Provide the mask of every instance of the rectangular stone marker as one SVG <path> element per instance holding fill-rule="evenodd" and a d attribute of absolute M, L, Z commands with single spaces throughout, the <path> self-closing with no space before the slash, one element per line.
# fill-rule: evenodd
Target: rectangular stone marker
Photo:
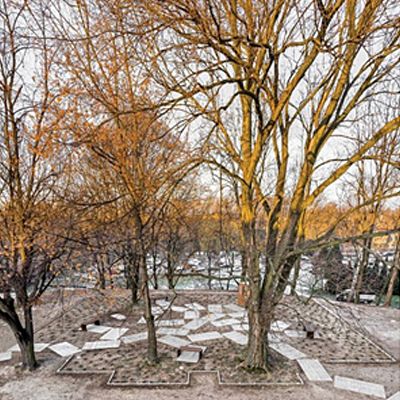
<path fill-rule="evenodd" d="M 223 337 L 224 336 L 232 341 L 241 345 L 247 345 L 248 341 L 248 339 L 247 335 L 241 333 L 236 331 L 230 331 L 232 332 L 223 333 Z"/>
<path fill-rule="evenodd" d="M 216 327 L 221 327 L 231 325 L 235 325 L 240 324 L 240 321 L 236 319 L 234 319 L 230 318 L 232 319 L 219 320 L 213 321 L 210 323 Z"/>
<path fill-rule="evenodd" d="M 218 304 L 211 304 L 209 305 L 208 306 L 208 310 L 210 313 L 214 313 L 218 314 L 223 313 L 222 305 Z"/>
<path fill-rule="evenodd" d="M 121 321 L 125 320 L 128 318 L 124 315 L 119 313 L 114 313 L 116 314 L 112 314 L 111 317 L 111 318 Z"/>
<path fill-rule="evenodd" d="M 270 344 L 270 347 L 282 355 L 290 360 L 296 360 L 302 358 L 307 358 L 307 356 L 293 347 L 286 343 L 282 342 L 274 342 Z"/>
<path fill-rule="evenodd" d="M 189 340 L 192 342 L 198 342 L 212 340 L 220 339 L 223 337 L 219 332 L 215 331 L 211 331 L 211 332 L 200 333 L 198 334 L 188 335 Z"/>
<path fill-rule="evenodd" d="M 183 350 L 180 355 L 177 359 L 177 361 L 181 362 L 190 363 L 195 363 L 199 362 L 200 358 L 200 352 L 198 351 Z M 191 345 L 188 347 L 193 347 L 200 350 L 204 354 L 207 348 L 206 346 L 191 346 Z"/>
<path fill-rule="evenodd" d="M 242 324 L 232 324 L 231 326 L 233 330 L 238 331 L 244 331 L 244 327 L 243 329 Z"/>
<path fill-rule="evenodd" d="M 190 331 L 188 329 L 180 328 L 174 328 L 162 327 L 157 330 L 157 334 L 162 335 L 167 335 L 182 336 L 186 336 L 188 335 Z"/>
<path fill-rule="evenodd" d="M 198 329 L 208 323 L 209 321 L 206 317 L 202 317 L 204 318 L 194 319 L 182 327 L 185 329 L 190 330 L 194 330 Z"/>
<path fill-rule="evenodd" d="M 243 319 L 247 316 L 245 312 L 228 312 L 228 315 L 233 318 L 242 319 Z"/>
<path fill-rule="evenodd" d="M 400 400 L 400 391 L 396 393 L 386 400 Z"/>
<path fill-rule="evenodd" d="M 196 352 L 183 351 L 177 359 L 178 362 L 193 363 L 198 363 L 200 359 L 200 353 Z"/>
<path fill-rule="evenodd" d="M 8 361 L 12 359 L 12 353 L 10 351 L 6 352 L 0 353 L 0 362 Z"/>
<path fill-rule="evenodd" d="M 268 341 L 272 343 L 282 342 L 280 341 L 282 341 L 280 337 L 277 334 L 273 333 L 268 333 Z"/>
<path fill-rule="evenodd" d="M 276 331 L 280 331 L 280 332 L 285 330 L 286 329 L 291 325 L 283 321 L 278 321 L 280 320 L 273 322 L 271 325 L 271 330 Z"/>
<path fill-rule="evenodd" d="M 107 332 L 113 328 L 111 327 L 98 325 L 90 324 L 88 325 L 87 326 L 87 331 L 93 333 L 103 334 Z"/>
<path fill-rule="evenodd" d="M 67 357 L 80 352 L 81 350 L 77 347 L 67 342 L 63 342 L 49 346 L 50 351 L 51 350 L 62 357 Z"/>
<path fill-rule="evenodd" d="M 192 303 L 192 308 L 193 308 L 198 311 L 204 311 L 206 308 L 200 304 L 198 303 Z"/>
<path fill-rule="evenodd" d="M 195 319 L 200 317 L 200 313 L 196 310 L 196 311 L 191 310 L 184 312 L 184 319 Z"/>
<path fill-rule="evenodd" d="M 49 345 L 49 343 L 34 343 L 34 349 L 35 353 L 37 353 L 41 352 L 46 349 Z M 18 345 L 16 344 L 6 351 L 9 352 L 20 352 L 20 349 Z"/>
<path fill-rule="evenodd" d="M 147 332 L 142 332 L 140 333 L 134 334 L 126 336 L 121 338 L 121 341 L 126 344 L 139 342 L 147 339 Z"/>
<path fill-rule="evenodd" d="M 162 320 L 157 322 L 158 327 L 159 326 L 168 327 L 174 327 L 179 326 L 185 324 L 185 321 L 182 319 L 175 319 L 173 320 Z"/>
<path fill-rule="evenodd" d="M 305 331 L 289 330 L 285 330 L 284 332 L 286 336 L 294 338 L 306 338 L 306 333 Z"/>
<path fill-rule="evenodd" d="M 215 321 L 215 320 L 223 318 L 227 316 L 227 314 L 223 313 L 214 313 L 212 314 L 208 314 L 206 318 L 211 322 L 211 321 Z"/>
<path fill-rule="evenodd" d="M 170 306 L 171 302 L 164 300 L 156 300 L 156 304 L 160 306 L 161 308 L 166 309 Z"/>
<path fill-rule="evenodd" d="M 334 388 L 342 389 L 359 393 L 374 396 L 381 398 L 385 398 L 386 396 L 384 386 L 382 385 L 368 382 L 349 378 L 338 376 L 334 376 Z"/>
<path fill-rule="evenodd" d="M 158 341 L 169 346 L 176 348 L 178 348 L 189 345 L 191 343 L 190 342 L 181 338 L 168 335 L 170 336 L 165 336 L 158 339 Z"/>
<path fill-rule="evenodd" d="M 300 359 L 296 360 L 307 377 L 311 381 L 333 381 L 326 370 L 317 359 Z"/>
<path fill-rule="evenodd" d="M 229 310 L 229 312 L 244 312 L 245 310 L 246 309 L 242 307 L 237 305 L 238 304 L 229 303 L 231 304 L 224 305 L 225 309 Z"/>
<path fill-rule="evenodd" d="M 186 312 L 188 309 L 186 307 L 176 306 L 172 305 L 174 306 L 171 306 L 171 310 L 176 312 L 181 313 Z"/>
<path fill-rule="evenodd" d="M 161 307 L 157 306 L 153 306 L 152 309 L 152 315 L 160 315 L 164 313 L 164 311 Z"/>
<path fill-rule="evenodd" d="M 82 349 L 83 350 L 91 351 L 92 350 L 100 350 L 118 348 L 120 347 L 120 340 L 99 340 L 101 341 L 87 342 L 85 343 Z"/>
<path fill-rule="evenodd" d="M 112 329 L 107 332 L 107 333 L 100 337 L 101 340 L 117 340 L 126 333 L 129 329 L 127 328 L 112 328 Z"/>

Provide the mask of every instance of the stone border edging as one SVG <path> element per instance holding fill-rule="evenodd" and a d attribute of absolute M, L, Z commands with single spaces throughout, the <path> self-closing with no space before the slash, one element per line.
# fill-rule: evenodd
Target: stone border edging
<path fill-rule="evenodd" d="M 116 370 L 105 370 L 101 371 L 97 370 L 77 371 L 64 371 L 65 368 L 76 355 L 72 355 L 62 362 L 56 371 L 57 374 L 66 375 L 109 375 L 109 376 L 105 384 L 110 387 L 126 387 L 149 388 L 168 388 L 172 387 L 177 388 L 185 388 L 190 386 L 192 382 L 192 374 L 216 374 L 217 378 L 217 384 L 222 387 L 271 387 L 275 386 L 284 387 L 301 386 L 305 384 L 299 372 L 296 372 L 298 382 L 266 382 L 262 383 L 232 382 L 226 382 L 222 381 L 220 371 L 218 370 L 193 370 L 186 373 L 187 377 L 184 382 L 172 382 L 170 383 L 166 382 L 132 383 L 116 383 L 112 382 L 116 373 Z"/>

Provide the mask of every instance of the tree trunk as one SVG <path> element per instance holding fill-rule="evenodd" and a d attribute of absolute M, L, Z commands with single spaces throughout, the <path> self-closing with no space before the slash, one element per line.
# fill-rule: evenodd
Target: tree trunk
<path fill-rule="evenodd" d="M 298 257 L 296 260 L 294 268 L 293 279 L 291 283 L 290 295 L 293 296 L 296 294 L 296 287 L 298 279 L 300 274 L 301 262 L 301 257 Z"/>
<path fill-rule="evenodd" d="M 389 284 L 385 299 L 384 305 L 382 306 L 386 307 L 390 307 L 393 295 L 394 288 L 396 284 L 398 278 L 399 272 L 399 267 L 397 266 L 393 266 L 392 268 L 390 281 Z"/>
<path fill-rule="evenodd" d="M 7 324 L 11 329 L 15 337 L 21 352 L 22 363 L 23 367 L 32 370 L 38 367 L 34 351 L 34 334 L 32 313 L 32 309 L 30 305 L 25 305 L 24 309 L 25 329 L 22 325 L 18 315 L 15 309 L 15 302 L 10 298 L 6 301 L 7 307 L 7 312 L 0 312 L 0 316 Z"/>
<path fill-rule="evenodd" d="M 157 253 L 155 249 L 152 254 L 152 262 L 153 275 L 154 289 L 157 290 L 158 288 L 158 281 L 157 264 Z"/>
<path fill-rule="evenodd" d="M 168 288 L 170 289 L 174 289 L 174 281 L 173 283 L 174 271 L 173 258 L 169 250 L 168 249 L 167 260 L 167 276 Z"/>
<path fill-rule="evenodd" d="M 134 256 L 129 256 L 126 261 L 125 268 L 125 272 L 127 284 L 127 288 L 131 290 L 131 300 L 133 305 L 138 303 L 139 299 L 139 268 Z"/>
<path fill-rule="evenodd" d="M 261 369 L 266 370 L 268 366 L 268 334 L 271 322 L 265 319 L 270 317 L 270 313 L 264 315 L 260 310 L 259 307 L 254 307 L 253 303 L 249 301 L 249 327 L 250 325 L 248 346 L 246 358 L 246 366 L 251 369 Z"/>
<path fill-rule="evenodd" d="M 389 284 L 385 299 L 384 307 L 390 307 L 392 299 L 394 289 L 399 275 L 400 265 L 400 236 L 399 234 L 396 246 L 393 265 L 391 271 L 391 275 Z"/>
<path fill-rule="evenodd" d="M 143 255 L 140 263 L 141 285 L 141 290 L 144 303 L 145 318 L 147 327 L 148 338 L 148 342 L 147 357 L 150 362 L 158 362 L 158 358 L 157 345 L 155 325 L 151 307 L 151 300 L 148 283 L 148 275 L 146 265 L 146 261 Z"/>
<path fill-rule="evenodd" d="M 208 289 L 211 290 L 212 288 L 212 276 L 211 278 L 212 272 L 212 258 L 210 253 L 208 252 L 207 251 L 208 267 L 208 280 L 207 278 L 208 285 Z"/>

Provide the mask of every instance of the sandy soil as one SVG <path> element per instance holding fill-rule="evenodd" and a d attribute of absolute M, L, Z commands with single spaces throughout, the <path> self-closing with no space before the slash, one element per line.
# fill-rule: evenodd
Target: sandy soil
<path fill-rule="evenodd" d="M 173 399 L 179 400 L 188 399 L 224 399 L 235 400 L 239 399 L 298 400 L 340 400 L 366 400 L 370 397 L 335 389 L 331 383 L 313 384 L 306 382 L 304 386 L 256 388 L 221 388 L 217 384 L 215 375 L 202 373 L 193 376 L 191 387 L 180 389 L 160 389 L 110 388 L 105 386 L 103 377 L 76 377 L 55 375 L 55 369 L 63 362 L 59 358 L 42 356 L 42 367 L 33 373 L 21 371 L 18 367 L 7 365 L 0 366 L 0 400 L 105 400 L 158 399 L 162 400 Z M 333 304 L 332 307 L 340 307 L 341 315 L 360 328 L 399 360 L 400 354 L 400 310 L 389 310 L 368 306 Z M 324 364 L 331 375 L 341 375 L 371 381 L 385 385 L 387 397 L 400 390 L 400 362 L 379 365 L 373 364 Z M 43 325 L 50 315 L 55 315 L 55 299 L 53 304 L 40 305 L 36 311 L 36 318 L 39 326 Z M 0 351 L 4 350 L 15 342 L 7 327 L 0 325 Z M 69 299 L 67 303 L 69 307 L 76 307 L 75 300 Z"/>

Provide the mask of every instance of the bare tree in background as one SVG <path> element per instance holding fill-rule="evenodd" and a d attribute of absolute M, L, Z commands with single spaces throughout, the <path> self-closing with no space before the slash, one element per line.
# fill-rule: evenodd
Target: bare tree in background
<path fill-rule="evenodd" d="M 133 262 L 129 264 L 132 268 L 128 273 L 131 283 L 132 303 L 138 302 L 138 289 L 143 299 L 148 332 L 148 359 L 153 362 L 158 360 L 154 318 L 152 314 L 146 258 L 151 246 L 152 229 L 160 216 L 175 188 L 187 173 L 186 146 L 179 131 L 160 120 L 151 98 L 153 94 L 137 60 L 137 38 L 127 33 L 127 25 L 135 11 L 123 1 L 111 2 L 99 1 L 54 2 L 52 19 L 54 31 L 62 47 L 58 60 L 64 78 L 60 84 L 65 95 L 62 107 L 69 110 L 69 123 L 66 128 L 74 145 L 81 146 L 90 158 L 91 166 L 99 171 L 103 168 L 111 169 L 117 180 L 108 202 L 117 199 L 123 206 L 130 221 Z"/>
<path fill-rule="evenodd" d="M 0 318 L 12 329 L 21 352 L 23 366 L 33 370 L 37 365 L 34 349 L 34 326 L 32 308 L 47 288 L 62 265 L 60 260 L 65 252 L 65 243 L 71 221 L 68 209 L 53 193 L 62 189 L 64 183 L 61 179 L 67 167 L 67 155 L 58 147 L 59 123 L 64 114 L 56 112 L 53 106 L 58 98 L 58 92 L 52 88 L 50 83 L 52 74 L 55 49 L 50 47 L 45 39 L 47 27 L 42 4 L 2 0 L 0 4 L 0 235 Z"/>

